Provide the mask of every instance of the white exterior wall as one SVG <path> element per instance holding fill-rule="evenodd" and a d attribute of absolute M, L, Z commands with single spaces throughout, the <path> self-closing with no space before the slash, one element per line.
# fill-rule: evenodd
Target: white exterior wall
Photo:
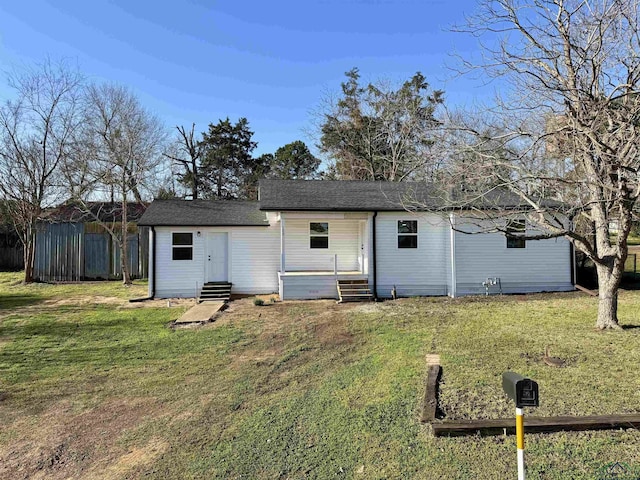
<path fill-rule="evenodd" d="M 334 255 L 338 255 L 338 270 L 345 271 L 354 271 L 359 270 L 359 257 L 360 253 L 359 234 L 359 218 L 344 218 L 349 214 L 335 214 L 327 213 L 326 216 L 310 214 L 305 218 L 301 218 L 284 212 L 282 216 L 285 220 L 285 271 L 334 271 Z M 310 249 L 310 222 L 329 222 L 329 249 Z M 358 216 L 367 219 L 367 214 Z"/>
<path fill-rule="evenodd" d="M 183 297 L 197 297 L 204 282 L 205 270 L 204 256 L 205 235 L 198 237 L 196 232 L 205 230 L 188 227 L 156 227 L 156 274 L 155 297 L 160 298 Z M 172 261 L 172 236 L 173 232 L 193 232 L 193 260 Z"/>
<path fill-rule="evenodd" d="M 206 269 L 205 254 L 207 232 L 228 232 L 228 281 L 232 283 L 232 294 L 243 294 L 271 293 L 278 291 L 279 247 L 279 225 L 274 222 L 268 227 L 156 227 L 156 275 L 155 296 L 159 298 L 180 297 L 196 297 L 205 282 Z M 172 261 L 172 232 L 193 232 L 193 260 Z M 201 231 L 201 237 L 197 236 L 197 231 Z"/>
<path fill-rule="evenodd" d="M 485 294 L 485 287 L 481 284 L 490 277 L 499 277 L 503 293 L 522 293 L 546 291 L 563 291 L 572 290 L 571 277 L 570 243 L 563 238 L 540 240 L 527 240 L 525 248 L 507 248 L 506 235 L 499 233 L 467 234 L 456 232 L 456 259 L 457 295 Z M 457 227 L 465 231 L 479 231 L 478 227 L 457 219 Z M 498 286 L 490 287 L 490 294 L 498 293 Z"/>
<path fill-rule="evenodd" d="M 269 213 L 270 227 L 156 227 L 156 297 L 195 297 L 205 282 L 206 232 L 228 232 L 228 271 L 233 293 L 242 294 L 272 293 L 282 289 L 283 298 L 330 298 L 335 290 L 335 277 L 284 277 L 278 280 L 280 267 L 280 224 L 277 213 Z M 388 299 L 395 284 L 399 296 L 437 295 L 451 295 L 454 290 L 452 282 L 451 233 L 449 219 L 432 214 L 416 214 L 405 212 L 379 212 L 376 219 L 377 295 Z M 455 232 L 455 295 L 485 294 L 482 282 L 489 277 L 500 277 L 503 293 L 572 290 L 570 250 L 569 241 L 562 239 L 527 241 L 524 249 L 507 249 L 504 234 L 466 234 Z M 281 215 L 285 220 L 285 245 L 286 271 L 333 271 L 334 254 L 338 255 L 339 271 L 359 271 L 360 241 L 359 234 L 360 222 L 368 220 L 365 274 L 368 274 L 369 284 L 373 289 L 373 213 L 320 212 L 309 214 L 287 212 Z M 171 232 L 193 232 L 193 261 L 172 261 Z M 418 219 L 418 249 L 398 249 L 397 244 L 397 221 Z M 309 225 L 311 221 L 327 221 L 329 225 L 329 249 L 309 249 Z M 456 218 L 456 227 L 472 231 L 462 218 Z M 490 293 L 498 293 L 497 287 L 492 287 Z"/>
<path fill-rule="evenodd" d="M 278 273 L 280 265 L 280 226 L 271 218 L 271 227 L 237 227 L 233 229 L 229 247 L 232 254 L 232 279 L 232 293 L 245 294 L 271 293 L 278 291 Z"/>
<path fill-rule="evenodd" d="M 449 222 L 433 214 L 415 214 L 407 212 L 379 212 L 376 219 L 377 271 L 377 292 L 379 297 L 390 297 L 394 284 L 399 296 L 440 295 L 448 295 L 448 270 L 450 263 L 449 246 Z M 418 220 L 418 245 L 416 249 L 406 249 L 398 248 L 398 239 L 397 224 L 398 220 Z"/>

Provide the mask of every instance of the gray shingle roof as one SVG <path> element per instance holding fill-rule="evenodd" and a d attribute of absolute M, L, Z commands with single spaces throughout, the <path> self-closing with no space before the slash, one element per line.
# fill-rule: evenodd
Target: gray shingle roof
<path fill-rule="evenodd" d="M 421 182 L 348 181 L 308 180 L 272 180 L 266 179 L 259 182 L 260 209 L 267 211 L 377 211 L 430 210 L 446 210 L 475 208 L 482 209 L 529 209 L 530 205 L 526 204 L 519 196 L 503 188 L 485 192 L 480 195 L 465 191 L 450 192 L 438 185 Z M 546 200 L 540 203 L 546 207 L 560 207 L 561 203 L 550 200 Z"/>
<path fill-rule="evenodd" d="M 403 206 L 417 201 L 434 207 L 438 204 L 435 198 L 429 198 L 429 190 L 426 184 L 421 183 L 397 182 L 305 180 L 260 180 L 260 209 L 269 211 L 296 210 L 337 211 L 392 211 L 405 210 Z"/>
<path fill-rule="evenodd" d="M 258 202 L 231 200 L 184 200 L 173 199 L 169 200 L 154 200 L 137 223 L 141 226 L 269 226 L 265 212 L 260 211 Z"/>

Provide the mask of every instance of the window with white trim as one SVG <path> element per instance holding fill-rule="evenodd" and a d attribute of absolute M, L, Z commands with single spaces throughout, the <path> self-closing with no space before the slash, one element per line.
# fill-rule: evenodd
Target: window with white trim
<path fill-rule="evenodd" d="M 183 260 L 193 260 L 193 233 L 189 232 L 177 232 L 172 234 L 172 260 L 176 261 Z"/>
<path fill-rule="evenodd" d="M 398 248 L 417 248 L 418 242 L 418 224 L 417 220 L 400 220 L 397 222 L 398 244 Z"/>
<path fill-rule="evenodd" d="M 526 224 L 525 220 L 511 220 L 507 222 L 506 229 L 506 236 L 507 248 L 526 248 L 526 241 L 523 237 L 526 231 Z"/>
<path fill-rule="evenodd" d="M 310 249 L 329 249 L 329 222 L 310 222 Z"/>

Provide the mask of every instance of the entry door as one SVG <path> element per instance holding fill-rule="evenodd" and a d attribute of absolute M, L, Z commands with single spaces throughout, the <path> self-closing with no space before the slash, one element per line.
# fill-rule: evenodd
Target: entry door
<path fill-rule="evenodd" d="M 228 233 L 207 233 L 207 258 L 205 259 L 207 266 L 207 282 L 217 282 L 228 281 Z"/>
<path fill-rule="evenodd" d="M 359 231 L 358 240 L 360 249 L 359 250 L 359 254 L 358 258 L 359 268 L 360 272 L 365 273 L 365 239 L 366 241 L 365 229 L 366 223 L 360 220 L 359 225 Z"/>

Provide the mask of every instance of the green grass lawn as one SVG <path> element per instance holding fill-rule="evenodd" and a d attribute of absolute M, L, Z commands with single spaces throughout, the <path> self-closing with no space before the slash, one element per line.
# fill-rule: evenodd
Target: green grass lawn
<path fill-rule="evenodd" d="M 0 273 L 0 478 L 139 478 L 174 479 L 197 478 L 267 479 L 338 478 L 369 479 L 506 479 L 515 477 L 515 440 L 512 436 L 436 438 L 418 420 L 425 379 L 425 353 L 440 353 L 443 372 L 439 405 L 448 419 L 512 417 L 514 410 L 501 393 L 500 374 L 513 369 L 539 381 L 541 404 L 535 415 L 571 415 L 640 412 L 640 292 L 622 292 L 619 317 L 629 328 L 614 332 L 595 332 L 596 299 L 577 294 L 460 298 L 406 299 L 379 304 L 337 305 L 333 301 L 283 302 L 258 308 L 248 299 L 234 302 L 213 324 L 198 328 L 172 330 L 166 326 L 187 307 L 167 308 L 165 302 L 155 302 L 143 308 L 128 308 L 126 298 L 145 295 L 145 284 L 126 289 L 114 282 L 56 286 L 16 284 L 18 275 Z M 593 479 L 606 464 L 617 461 L 640 468 L 640 431 L 614 431 L 526 435 L 529 479 Z M 540 359 L 547 344 L 553 355 L 567 359 L 567 367 L 555 369 L 545 366 Z"/>

